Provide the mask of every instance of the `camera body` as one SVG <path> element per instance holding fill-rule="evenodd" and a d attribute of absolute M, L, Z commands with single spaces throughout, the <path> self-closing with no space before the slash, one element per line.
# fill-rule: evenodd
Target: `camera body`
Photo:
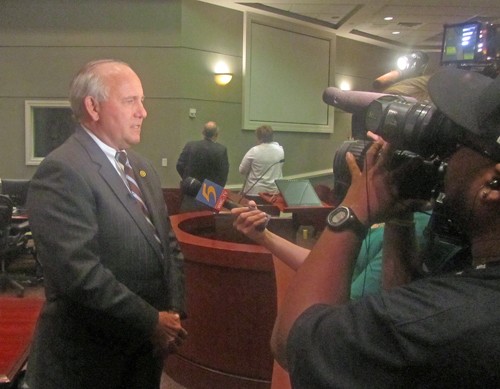
<path fill-rule="evenodd" d="M 404 169 L 396 184 L 398 188 L 399 195 L 401 199 L 412 199 L 429 200 L 436 197 L 441 186 L 446 166 L 446 164 L 438 159 L 425 159 L 413 152 L 406 150 L 395 150 L 392 156 L 389 167 L 392 170 L 399 168 Z M 343 143 L 334 155 L 333 168 L 334 183 L 333 192 L 336 203 L 340 203 L 344 197 L 351 183 L 351 176 L 345 158 L 347 152 L 351 152 L 354 156 L 359 168 L 363 169 L 366 152 L 373 142 L 366 140 L 350 140 Z"/>
<path fill-rule="evenodd" d="M 446 168 L 446 160 L 456 149 L 458 143 L 475 145 L 467 131 L 453 122 L 431 104 L 416 102 L 400 96 L 384 95 L 372 101 L 365 110 L 365 128 L 379 135 L 395 147 L 389 166 L 389 170 L 398 170 L 395 181 L 401 199 L 412 199 L 428 201 L 435 200 L 434 210 L 428 231 L 443 240 L 462 246 L 467 246 L 467 241 L 464 235 L 457 230 L 446 215 L 442 202 L 443 197 L 442 190 Z M 360 169 L 363 169 L 365 155 L 372 142 L 366 138 L 343 142 L 335 154 L 333 164 L 334 185 L 333 190 L 336 201 L 340 203 L 344 197 L 351 183 L 350 172 L 345 158 L 347 152 L 352 152 Z"/>
<path fill-rule="evenodd" d="M 463 143 L 466 137 L 466 133 L 464 129 L 455 124 L 431 104 L 422 103 L 409 100 L 404 97 L 392 95 L 384 95 L 372 101 L 365 110 L 365 129 L 371 131 L 380 136 L 393 145 L 396 149 L 390 162 L 390 169 L 405 168 L 404 172 L 396 183 L 398 187 L 400 197 L 404 199 L 413 199 L 430 200 L 438 195 L 441 187 L 446 166 L 445 159 L 455 151 L 458 143 Z M 345 159 L 346 152 L 351 152 L 355 157 L 361 170 L 365 153 L 372 143 L 366 138 L 344 142 L 337 151 L 334 157 L 333 169 L 334 175 L 334 193 L 337 200 L 341 200 L 345 194 L 350 184 L 350 174 Z"/>

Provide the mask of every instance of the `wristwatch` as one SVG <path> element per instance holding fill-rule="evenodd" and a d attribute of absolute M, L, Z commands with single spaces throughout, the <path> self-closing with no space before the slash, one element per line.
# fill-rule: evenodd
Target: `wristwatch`
<path fill-rule="evenodd" d="M 367 235 L 368 228 L 363 225 L 356 216 L 353 211 L 348 207 L 344 206 L 340 206 L 335 209 L 328 214 L 327 219 L 327 224 L 330 229 L 334 231 L 341 231 L 349 229 L 355 232 L 359 237 L 363 238 Z"/>

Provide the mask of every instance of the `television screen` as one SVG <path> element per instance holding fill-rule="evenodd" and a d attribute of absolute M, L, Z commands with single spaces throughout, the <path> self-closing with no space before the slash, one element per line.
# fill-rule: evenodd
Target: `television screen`
<path fill-rule="evenodd" d="M 30 179 L 0 179 L 0 193 L 6 195 L 11 199 L 13 203 L 16 208 L 21 209 L 25 207 Z"/>
<path fill-rule="evenodd" d="M 445 25 L 444 28 L 443 41 L 441 55 L 441 64 L 462 63 L 472 63 L 478 60 L 481 55 L 480 41 L 481 27 L 481 22 L 468 22 L 451 25 Z"/>

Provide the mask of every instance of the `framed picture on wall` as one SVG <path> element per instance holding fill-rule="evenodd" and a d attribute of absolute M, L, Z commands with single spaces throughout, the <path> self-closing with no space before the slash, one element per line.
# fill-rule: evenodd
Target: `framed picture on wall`
<path fill-rule="evenodd" d="M 46 155 L 63 143 L 74 131 L 76 123 L 73 117 L 69 101 L 63 100 L 25 100 L 25 129 L 26 165 L 38 165 Z"/>

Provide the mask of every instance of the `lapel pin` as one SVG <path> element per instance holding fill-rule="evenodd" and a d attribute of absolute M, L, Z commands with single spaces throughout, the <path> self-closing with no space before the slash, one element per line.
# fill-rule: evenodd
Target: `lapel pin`
<path fill-rule="evenodd" d="M 140 172 L 139 173 L 142 178 L 146 177 L 147 174 L 146 173 L 144 170 L 140 170 Z"/>

